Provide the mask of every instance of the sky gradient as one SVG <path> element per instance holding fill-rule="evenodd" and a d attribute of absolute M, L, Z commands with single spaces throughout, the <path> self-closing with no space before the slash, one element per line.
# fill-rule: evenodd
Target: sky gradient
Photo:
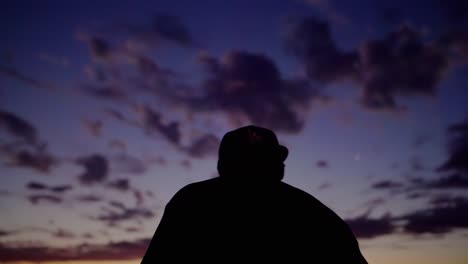
<path fill-rule="evenodd" d="M 468 3 L 462 0 L 398 1 L 345 1 L 314 0 L 266 1 L 53 1 L 6 1 L 0 11 L 0 31 L 4 37 L 0 45 L 0 255 L 0 262 L 35 263 L 139 263 L 158 224 L 166 203 L 183 185 L 217 176 L 216 167 L 218 144 L 224 133 L 248 123 L 275 130 L 281 143 L 289 148 L 284 181 L 312 194 L 347 221 L 359 241 L 362 252 L 369 263 L 436 263 L 457 264 L 468 263 L 468 103 Z"/>

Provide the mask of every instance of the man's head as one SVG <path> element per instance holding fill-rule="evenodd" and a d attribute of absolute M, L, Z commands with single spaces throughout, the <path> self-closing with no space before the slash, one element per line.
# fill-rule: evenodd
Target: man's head
<path fill-rule="evenodd" d="M 288 149 L 278 143 L 278 140 L 274 132 L 265 128 L 249 125 L 229 132 L 225 134 L 220 144 L 219 150 L 218 171 L 221 177 L 234 177 L 239 179 L 256 180 L 281 180 L 284 175 L 284 162 L 288 155 Z"/>

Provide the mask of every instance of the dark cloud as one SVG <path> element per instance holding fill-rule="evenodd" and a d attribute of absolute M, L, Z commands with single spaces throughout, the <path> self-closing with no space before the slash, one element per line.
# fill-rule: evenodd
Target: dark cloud
<path fill-rule="evenodd" d="M 362 85 L 362 92 L 361 103 L 366 107 L 379 110 L 384 109 L 394 109 L 399 108 L 394 97 L 401 96 L 424 95 L 434 95 L 436 92 L 436 88 L 448 66 L 448 56 L 442 47 L 438 47 L 435 43 L 426 43 L 422 40 L 421 33 L 407 26 L 404 26 L 399 29 L 390 33 L 385 39 L 367 41 L 360 49 L 360 81 Z"/>
<path fill-rule="evenodd" d="M 31 181 L 33 182 L 29 182 L 26 186 L 28 189 L 33 190 L 47 190 L 48 188 L 49 187 L 44 184 L 37 182 Z"/>
<path fill-rule="evenodd" d="M 26 120 L 13 113 L 6 111 L 0 111 L 0 127 L 4 128 L 8 132 L 12 135 L 23 140 L 30 145 L 34 145 L 38 143 L 38 134 L 36 128 Z"/>
<path fill-rule="evenodd" d="M 162 115 L 158 112 L 155 111 L 148 106 L 142 106 L 138 109 L 141 115 L 143 128 L 147 134 L 152 134 L 156 132 L 163 136 L 165 138 L 171 143 L 177 146 L 180 144 L 181 132 L 180 133 L 179 123 L 175 122 L 175 121 L 165 124 L 162 119 Z"/>
<path fill-rule="evenodd" d="M 128 221 L 146 219 L 150 219 L 154 217 L 154 213 L 150 210 L 145 208 L 140 207 L 130 208 L 126 207 L 123 203 L 119 202 L 115 202 L 111 205 L 117 209 L 117 211 L 113 210 L 106 210 L 100 215 L 96 217 L 89 217 L 92 219 L 104 222 L 111 226 L 113 226 L 119 223 L 124 221 Z"/>
<path fill-rule="evenodd" d="M 121 203 L 123 202 L 117 201 L 109 201 L 109 205 L 111 205 L 113 207 L 123 210 L 127 209 L 126 208 L 125 204 Z"/>
<path fill-rule="evenodd" d="M 64 247 L 58 248 L 52 247 L 42 244 L 35 245 L 34 243 L 22 244 L 17 245 L 13 243 L 0 243 L 0 256 L 2 256 L 2 261 L 13 262 L 21 261 L 38 263 L 39 262 L 60 261 L 69 261 L 73 260 L 78 261 L 114 261 L 139 259 L 143 256 L 150 241 L 151 240 L 148 238 L 130 241 L 110 242 L 107 244 L 92 244 L 86 243 L 71 247 Z"/>
<path fill-rule="evenodd" d="M 69 230 L 64 229 L 60 228 L 58 229 L 50 232 L 50 233 L 54 238 L 65 239 L 71 239 L 76 238 L 76 234 L 75 234 Z"/>
<path fill-rule="evenodd" d="M 388 180 L 382 180 L 384 181 L 380 181 L 373 184 L 372 185 L 371 187 L 375 189 L 398 189 L 403 187 L 404 186 L 402 183 Z"/>
<path fill-rule="evenodd" d="M 30 181 L 32 182 L 27 183 L 26 188 L 30 190 L 45 190 L 50 191 L 56 193 L 64 193 L 74 188 L 70 185 L 65 185 L 49 186 L 45 184 L 38 182 L 34 181 Z"/>
<path fill-rule="evenodd" d="M 329 166 L 328 162 L 325 160 L 318 160 L 316 163 L 316 167 L 321 168 L 328 168 Z"/>
<path fill-rule="evenodd" d="M 55 193 L 64 193 L 73 189 L 73 186 L 69 185 L 56 185 L 58 186 L 53 186 L 49 187 L 49 190 Z"/>
<path fill-rule="evenodd" d="M 404 215 L 399 219 L 405 221 L 403 228 L 404 232 L 417 235 L 426 233 L 433 234 L 443 234 L 448 233 L 458 228 L 468 228 L 468 200 L 464 197 L 452 197 L 448 196 L 444 198 L 440 197 L 439 196 L 438 201 L 432 201 L 432 203 L 436 205 L 427 209 L 420 210 Z"/>
<path fill-rule="evenodd" d="M 422 197 L 425 197 L 425 194 L 417 192 L 411 192 L 413 193 L 408 193 L 406 197 L 407 199 L 411 200 L 418 199 Z"/>
<path fill-rule="evenodd" d="M 194 140 L 191 144 L 191 145 L 185 148 L 186 152 L 192 157 L 199 158 L 203 158 L 209 156 L 213 156 L 217 154 L 218 149 L 220 141 L 218 137 L 212 134 L 206 134 Z"/>
<path fill-rule="evenodd" d="M 206 54 L 200 55 L 200 62 L 206 71 L 206 76 L 202 83 L 202 91 L 201 95 L 179 98 L 192 110 L 206 112 L 220 111 L 226 114 L 231 121 L 236 125 L 251 123 L 285 132 L 297 132 L 301 130 L 304 123 L 303 110 L 308 107 L 313 100 L 324 100 L 324 97 L 305 80 L 297 79 L 283 79 L 274 62 L 268 56 L 242 51 L 229 52 L 221 61 Z"/>
<path fill-rule="evenodd" d="M 456 174 L 450 174 L 452 175 L 444 176 L 440 176 L 439 178 L 428 180 L 415 184 L 414 183 L 414 187 L 418 188 L 431 189 L 468 189 L 468 175 Z"/>
<path fill-rule="evenodd" d="M 110 56 L 111 50 L 111 45 L 105 39 L 98 37 L 94 36 L 89 38 L 88 42 L 90 50 L 94 57 L 104 59 Z"/>
<path fill-rule="evenodd" d="M 83 157 L 76 160 L 77 164 L 82 165 L 85 171 L 80 175 L 79 174 L 79 179 L 81 183 L 87 185 L 102 182 L 107 178 L 109 169 L 108 160 L 103 156 L 98 154 L 94 154 L 89 156 Z"/>
<path fill-rule="evenodd" d="M 18 233 L 18 231 L 16 230 L 6 230 L 0 229 L 0 237 L 3 237 L 13 235 Z"/>
<path fill-rule="evenodd" d="M 288 32 L 286 45 L 288 50 L 295 56 L 299 58 L 305 65 L 306 72 L 311 79 L 323 82 L 328 82 L 348 78 L 354 78 L 357 73 L 356 65 L 358 61 L 358 56 L 357 52 L 344 52 L 338 49 L 332 36 L 330 28 L 327 23 L 313 17 L 309 17 L 299 21 L 298 20 L 290 21 Z"/>
<path fill-rule="evenodd" d="M 87 203 L 93 203 L 100 202 L 104 199 L 100 196 L 94 195 L 92 194 L 88 194 L 90 195 L 80 195 L 76 197 L 76 200 L 80 202 Z"/>
<path fill-rule="evenodd" d="M 396 227 L 392 221 L 392 218 L 388 215 L 383 216 L 379 218 L 369 218 L 366 214 L 353 219 L 347 219 L 345 220 L 350 227 L 354 234 L 358 239 L 369 239 L 377 237 L 394 233 L 396 231 Z"/>
<path fill-rule="evenodd" d="M 445 45 L 440 45 L 437 39 L 431 42 L 423 40 L 422 34 L 409 26 L 403 26 L 381 39 L 367 40 L 356 50 L 347 52 L 339 49 L 334 41 L 328 24 L 315 18 L 308 18 L 292 23 L 287 40 L 287 48 L 304 63 L 309 79 L 326 83 L 342 80 L 351 80 L 361 87 L 360 103 L 366 108 L 374 110 L 395 110 L 403 108 L 396 103 L 396 98 L 400 96 L 427 95 L 435 95 L 436 87 L 442 78 L 449 65 L 450 54 L 448 53 Z"/>
<path fill-rule="evenodd" d="M 56 204 L 62 203 L 62 201 L 63 201 L 61 197 L 55 195 L 45 194 L 38 194 L 36 195 L 31 195 L 27 196 L 27 199 L 34 205 L 41 204 L 39 203 L 46 202 Z"/>
<path fill-rule="evenodd" d="M 460 175 L 454 177 L 468 177 L 468 120 L 453 125 L 449 127 L 449 133 L 450 139 L 448 148 L 449 154 L 448 158 L 438 169 L 439 172 L 447 172 L 456 174 Z"/>
<path fill-rule="evenodd" d="M 129 190 L 131 186 L 130 185 L 130 181 L 127 179 L 123 178 L 121 179 L 117 179 L 108 183 L 108 186 L 114 189 L 121 191 L 127 191 Z"/>
<path fill-rule="evenodd" d="M 26 150 L 18 150 L 4 149 L 3 151 L 9 161 L 5 164 L 8 166 L 21 167 L 33 169 L 40 172 L 44 173 L 48 173 L 52 167 L 58 163 L 57 159 L 52 156 L 43 150 L 34 151 Z"/>
<path fill-rule="evenodd" d="M 125 231 L 129 233 L 131 233 L 140 232 L 141 230 L 141 228 L 137 227 L 128 227 L 124 229 L 126 230 Z"/>

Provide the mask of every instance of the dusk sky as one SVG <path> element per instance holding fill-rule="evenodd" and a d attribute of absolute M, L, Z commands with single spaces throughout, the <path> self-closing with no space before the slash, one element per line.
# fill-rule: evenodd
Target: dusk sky
<path fill-rule="evenodd" d="M 362 252 L 369 263 L 456 264 L 468 263 L 468 66 L 468 2 L 464 0 L 378 1 L 301 0 L 279 1 L 3 1 L 0 10 L 0 148 L 0 263 L 129 263 L 139 263 L 160 220 L 165 205 L 176 191 L 187 184 L 217 176 L 216 166 L 219 141 L 227 131 L 250 124 L 266 127 L 276 132 L 281 143 L 289 148 L 284 181 L 313 195 L 333 210 L 347 222 L 358 239 Z"/>

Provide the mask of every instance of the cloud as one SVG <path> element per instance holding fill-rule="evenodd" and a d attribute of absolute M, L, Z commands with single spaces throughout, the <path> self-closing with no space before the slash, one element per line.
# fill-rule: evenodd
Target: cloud
<path fill-rule="evenodd" d="M 455 174 L 459 174 L 459 177 L 468 177 L 468 120 L 450 126 L 448 130 L 450 138 L 448 147 L 449 155 L 448 159 L 437 169 L 440 172 L 450 172 Z"/>
<path fill-rule="evenodd" d="M 31 195 L 27 196 L 27 199 L 34 205 L 41 204 L 39 203 L 46 202 L 56 204 L 62 203 L 62 201 L 63 201 L 61 197 L 55 195 L 45 194 L 33 194 L 35 195 Z"/>
<path fill-rule="evenodd" d="M 421 33 L 411 27 L 404 25 L 380 39 L 374 39 L 366 40 L 359 48 L 349 51 L 340 50 L 333 39 L 330 28 L 327 23 L 311 17 L 291 22 L 289 33 L 287 37 L 287 49 L 304 64 L 308 77 L 313 80 L 326 83 L 344 80 L 350 80 L 356 83 L 361 89 L 359 101 L 366 108 L 373 110 L 400 110 L 405 108 L 397 104 L 396 97 L 431 95 L 436 94 L 436 88 L 449 66 L 450 55 L 447 51 L 446 45 L 441 45 L 438 39 L 431 41 L 425 41 Z"/>
<path fill-rule="evenodd" d="M 82 184 L 87 185 L 103 182 L 107 178 L 109 170 L 109 166 L 108 161 L 105 157 L 99 154 L 94 154 L 89 156 L 78 158 L 76 161 L 76 163 L 83 166 L 85 171 L 79 176 L 79 180 Z"/>
<path fill-rule="evenodd" d="M 70 185 L 65 185 L 49 186 L 45 184 L 38 182 L 34 181 L 30 181 L 32 182 L 27 183 L 26 188 L 30 190 L 45 190 L 50 191 L 54 193 L 63 193 L 68 191 L 72 189 L 73 187 Z"/>
<path fill-rule="evenodd" d="M 435 202 L 436 205 L 427 209 L 419 210 L 405 215 L 399 218 L 405 221 L 403 228 L 404 232 L 417 235 L 426 233 L 435 234 L 443 234 L 448 233 L 457 228 L 468 228 L 468 199 L 464 197 L 447 197 L 445 198 L 439 198 L 437 202 Z"/>
<path fill-rule="evenodd" d="M 199 158 L 203 158 L 208 156 L 212 156 L 217 154 L 218 149 L 220 141 L 218 137 L 212 134 L 206 134 L 196 139 L 192 142 L 190 146 L 186 147 L 185 146 L 185 151 L 192 157 Z"/>
<path fill-rule="evenodd" d="M 353 219 L 347 219 L 345 220 L 350 227 L 354 234 L 358 239 L 369 239 L 374 238 L 380 236 L 391 234 L 396 231 L 396 227 L 392 221 L 392 219 L 389 215 L 385 215 L 379 218 L 369 218 L 367 214 L 363 215 Z"/>
<path fill-rule="evenodd" d="M 0 65 L 0 75 L 2 75 L 21 82 L 32 87 L 33 87 L 50 91 L 55 90 L 57 90 L 57 87 L 55 85 L 45 82 L 36 79 L 26 75 L 19 71 L 15 69 L 6 66 Z"/>
<path fill-rule="evenodd" d="M 126 207 L 122 202 L 118 201 L 110 201 L 109 204 L 110 205 L 113 207 L 123 210 L 127 209 L 126 208 Z"/>
<path fill-rule="evenodd" d="M 154 217 L 154 213 L 150 210 L 145 208 L 140 207 L 130 208 L 126 207 L 123 203 L 114 201 L 111 205 L 118 210 L 117 211 L 113 210 L 106 210 L 101 214 L 95 217 L 91 216 L 90 219 L 101 221 L 106 223 L 112 227 L 120 222 L 133 220 L 150 219 Z"/>
<path fill-rule="evenodd" d="M 182 96 L 177 98 L 192 111 L 209 112 L 218 111 L 226 114 L 229 120 L 236 125 L 251 123 L 285 132 L 297 132 L 301 130 L 304 124 L 303 110 L 307 108 L 313 100 L 325 100 L 325 98 L 305 80 L 299 79 L 283 79 L 275 63 L 268 57 L 264 55 L 242 51 L 232 51 L 219 60 L 206 54 L 201 54 L 199 60 L 206 73 L 201 85 L 202 89 L 201 94 L 194 96 Z"/>
<path fill-rule="evenodd" d="M 328 168 L 329 166 L 328 162 L 325 160 L 318 160 L 316 163 L 316 167 L 321 168 Z"/>
<path fill-rule="evenodd" d="M 441 176 L 435 179 L 426 180 L 416 183 L 412 184 L 414 188 L 430 189 L 438 189 L 443 190 L 443 189 L 447 190 L 452 189 L 468 189 L 468 175 L 458 174 L 451 174 L 447 176 Z"/>
<path fill-rule="evenodd" d="M 16 230 L 6 230 L 0 229 L 0 237 L 3 237 L 13 235 L 18 233 L 18 231 Z"/>
<path fill-rule="evenodd" d="M 286 42 L 286 46 L 288 51 L 299 59 L 304 64 L 307 75 L 312 79 L 323 82 L 329 82 L 349 78 L 354 78 L 357 73 L 356 64 L 358 61 L 358 55 L 357 51 L 347 52 L 340 51 L 334 41 L 329 25 L 327 23 L 313 17 L 309 17 L 301 20 L 290 20 L 288 26 L 288 32 Z"/>
<path fill-rule="evenodd" d="M 111 47 L 109 43 L 105 40 L 101 38 L 94 36 L 89 38 L 88 42 L 91 53 L 97 58 L 106 58 L 110 55 L 111 51 Z"/>
<path fill-rule="evenodd" d="M 144 106 L 139 107 L 138 111 L 141 117 L 143 128 L 147 134 L 151 134 L 155 132 L 159 133 L 161 135 L 165 138 L 171 143 L 178 146 L 180 142 L 181 134 L 178 122 L 173 121 L 167 124 L 163 123 L 162 119 L 162 115 L 158 112 L 155 111 L 148 106 L 142 105 Z"/>
<path fill-rule="evenodd" d="M 33 182 L 29 182 L 26 186 L 28 189 L 33 190 L 47 190 L 48 188 L 49 187 L 44 184 L 37 182 L 31 181 Z"/>
<path fill-rule="evenodd" d="M 6 154 L 8 160 L 10 161 L 5 164 L 8 166 L 21 167 L 33 169 L 43 173 L 48 173 L 52 167 L 58 163 L 57 159 L 52 156 L 46 152 L 42 150 L 35 151 L 23 150 L 19 150 L 3 149 L 4 154 Z"/>
<path fill-rule="evenodd" d="M 121 191 L 127 191 L 131 188 L 130 183 L 128 179 L 121 178 L 123 179 L 117 179 L 108 183 L 108 186 L 111 188 Z"/>
<path fill-rule="evenodd" d="M 58 186 L 53 186 L 49 187 L 49 190 L 55 193 L 64 193 L 73 189 L 74 188 L 70 185 L 56 185 Z"/>
<path fill-rule="evenodd" d="M 91 194 L 86 194 L 88 195 L 78 195 L 76 198 L 77 201 L 84 203 L 93 203 L 100 202 L 104 199 L 100 196 L 99 196 Z"/>
<path fill-rule="evenodd" d="M 34 181 L 30 181 L 26 186 L 27 189 L 37 191 L 50 191 L 54 193 L 63 193 L 69 191 L 73 189 L 73 186 L 69 185 L 62 185 L 52 186 L 48 186 L 45 184 L 38 182 Z"/>
<path fill-rule="evenodd" d="M 36 128 L 30 123 L 24 119 L 11 112 L 5 111 L 0 110 L 0 127 L 4 128 L 11 135 L 23 140 L 26 144 L 34 145 L 38 143 L 38 134 Z"/>
<path fill-rule="evenodd" d="M 152 239 L 147 238 L 128 241 L 110 242 L 106 244 L 92 244 L 86 243 L 75 246 L 58 248 L 40 244 L 35 245 L 34 243 L 22 244 L 8 243 L 0 243 L 0 255 L 3 261 L 18 261 L 39 262 L 79 260 L 85 261 L 96 261 L 103 260 L 112 261 L 123 260 L 140 259 L 144 254 L 151 240 Z"/>
<path fill-rule="evenodd" d="M 382 180 L 384 181 L 380 181 L 373 184 L 372 185 L 371 187 L 375 189 L 398 189 L 403 187 L 404 186 L 402 183 L 388 180 Z"/>

